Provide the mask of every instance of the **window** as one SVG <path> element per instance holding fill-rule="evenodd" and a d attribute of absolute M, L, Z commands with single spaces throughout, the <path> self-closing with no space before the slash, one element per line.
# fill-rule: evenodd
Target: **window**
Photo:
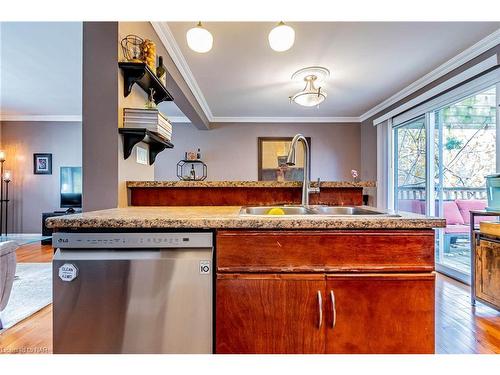
<path fill-rule="evenodd" d="M 496 82 L 486 85 L 487 80 L 483 79 L 480 90 L 477 82 L 472 82 L 462 96 L 457 99 L 457 91 L 448 96 L 454 99 L 444 103 L 444 98 L 436 98 L 434 108 L 428 103 L 422 106 L 423 110 L 418 114 L 418 108 L 411 111 L 419 115 L 409 119 L 408 113 L 393 119 L 395 124 L 392 134 L 393 152 L 393 171 L 388 186 L 394 186 L 393 205 L 396 210 L 445 217 L 447 224 L 446 228 L 437 231 L 436 255 L 436 268 L 440 271 L 465 282 L 470 282 L 470 264 L 469 211 L 475 209 L 485 209 L 486 202 L 485 176 L 494 173 L 500 169 L 497 164 L 498 126 L 498 82 L 499 72 L 496 72 Z M 477 92 L 470 92 L 470 87 L 476 87 Z"/>

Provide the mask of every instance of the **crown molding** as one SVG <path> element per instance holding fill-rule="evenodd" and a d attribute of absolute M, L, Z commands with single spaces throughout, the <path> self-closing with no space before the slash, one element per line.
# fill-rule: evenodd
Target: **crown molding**
<path fill-rule="evenodd" d="M 0 121 L 21 122 L 82 122 L 82 116 L 76 115 L 4 115 L 0 114 Z M 172 123 L 190 123 L 191 121 L 185 116 L 168 116 L 169 121 Z"/>
<path fill-rule="evenodd" d="M 212 112 L 182 52 L 166 22 L 151 22 L 152 26 L 165 47 L 171 58 L 192 92 L 210 123 L 226 123 L 230 122 L 255 123 L 281 123 L 285 122 L 292 123 L 304 122 L 319 123 L 330 123 L 334 122 L 353 123 L 360 122 L 359 117 L 267 117 L 215 117 Z"/>
<path fill-rule="evenodd" d="M 357 117 L 214 117 L 213 120 L 214 123 L 359 123 L 361 118 Z"/>
<path fill-rule="evenodd" d="M 213 122 L 213 115 L 203 94 L 197 82 L 172 33 L 168 26 L 165 22 L 151 22 L 152 26 L 165 47 L 168 53 L 198 102 L 209 122 Z"/>
<path fill-rule="evenodd" d="M 476 57 L 499 44 L 500 42 L 500 29 L 497 30 L 438 67 L 359 116 L 349 117 L 237 117 L 219 117 L 213 116 L 209 106 L 172 33 L 168 26 L 165 22 L 151 22 L 152 25 L 187 84 L 200 105 L 209 122 L 222 123 L 234 122 L 251 123 L 281 123 L 285 122 L 292 123 L 306 122 L 317 123 L 330 123 L 334 122 L 355 123 L 364 121 L 382 111 L 391 105 L 401 100 Z"/>
<path fill-rule="evenodd" d="M 82 115 L 6 115 L 0 114 L 0 121 L 23 122 L 82 122 Z"/>
<path fill-rule="evenodd" d="M 362 122 L 375 115 L 386 108 L 422 88 L 481 54 L 494 47 L 500 43 L 500 29 L 497 30 L 444 63 L 437 68 L 417 80 L 398 92 L 361 115 L 359 116 Z"/>
<path fill-rule="evenodd" d="M 459 73 L 419 95 L 405 102 L 393 110 L 385 111 L 380 117 L 373 119 L 373 125 L 377 125 L 390 118 L 393 118 L 393 126 L 401 122 L 401 118 L 406 118 L 408 115 L 417 116 L 421 113 L 426 112 L 435 107 L 439 107 L 461 99 L 472 94 L 476 91 L 484 89 L 492 85 L 500 79 L 500 69 L 496 69 L 485 74 L 481 74 L 499 65 L 496 53 L 467 69 Z M 459 85 L 459 87 L 442 95 L 442 93 Z M 477 76 L 472 82 L 463 83 Z M 395 118 L 399 118 L 398 122 Z M 407 120 L 411 119 L 410 116 Z"/>

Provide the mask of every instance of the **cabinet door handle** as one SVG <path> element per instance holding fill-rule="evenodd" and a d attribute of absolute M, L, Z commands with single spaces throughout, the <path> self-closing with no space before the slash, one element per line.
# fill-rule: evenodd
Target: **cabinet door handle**
<path fill-rule="evenodd" d="M 336 322 L 336 316 L 337 318 L 336 309 L 336 304 L 334 292 L 333 290 L 330 290 L 330 294 L 332 310 L 332 329 L 335 328 Z"/>
<path fill-rule="evenodd" d="M 321 328 L 323 320 L 323 305 L 321 291 L 318 290 L 317 294 L 318 298 L 318 307 L 319 313 L 318 328 Z"/>

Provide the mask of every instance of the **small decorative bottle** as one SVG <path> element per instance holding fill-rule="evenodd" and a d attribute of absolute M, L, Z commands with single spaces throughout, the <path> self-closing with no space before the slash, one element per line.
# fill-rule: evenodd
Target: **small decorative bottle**
<path fill-rule="evenodd" d="M 161 56 L 159 56 L 158 61 L 159 59 L 158 66 L 156 69 L 156 74 L 159 79 L 164 86 L 166 86 L 166 70 L 164 65 L 163 64 L 163 57 Z"/>
<path fill-rule="evenodd" d="M 196 174 L 195 170 L 194 165 L 191 165 L 190 176 L 191 180 L 196 180 Z"/>
<path fill-rule="evenodd" d="M 201 158 L 201 153 L 200 148 L 198 148 L 197 153 L 197 160 L 200 160 Z"/>

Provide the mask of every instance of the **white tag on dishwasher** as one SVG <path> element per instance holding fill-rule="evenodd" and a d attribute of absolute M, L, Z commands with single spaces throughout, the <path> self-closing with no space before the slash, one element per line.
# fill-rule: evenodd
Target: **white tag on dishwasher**
<path fill-rule="evenodd" d="M 59 278 L 63 281 L 70 282 L 77 278 L 78 276 L 78 269 L 74 264 L 68 263 L 66 263 L 59 267 L 58 274 Z"/>
<path fill-rule="evenodd" d="M 210 265 L 210 261 L 208 260 L 201 260 L 199 263 L 199 273 L 202 274 L 210 274 L 210 270 L 211 266 Z"/>

